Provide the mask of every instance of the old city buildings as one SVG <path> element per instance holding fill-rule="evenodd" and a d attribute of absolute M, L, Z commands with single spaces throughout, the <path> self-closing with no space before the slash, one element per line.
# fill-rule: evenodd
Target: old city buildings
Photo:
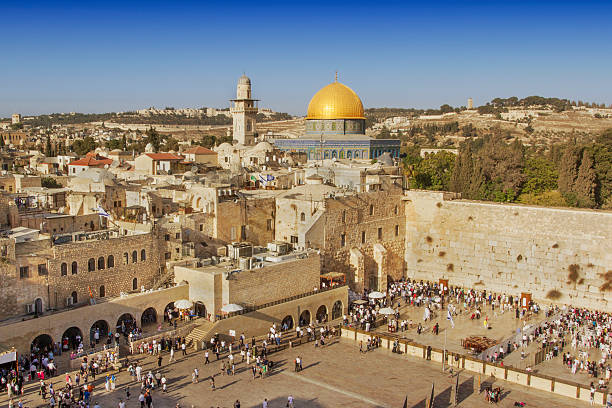
<path fill-rule="evenodd" d="M 26 350 L 40 335 L 55 342 L 62 336 L 113 326 L 126 314 L 141 322 L 158 321 L 173 301 L 187 297 L 195 302 L 196 314 L 215 322 L 229 303 L 251 310 L 266 308 L 266 320 L 247 319 L 248 324 L 263 328 L 271 321 L 290 323 L 337 318 L 348 304 L 349 291 L 386 290 L 388 282 L 407 277 L 428 280 L 446 279 L 450 284 L 471 287 L 484 286 L 509 293 L 528 289 L 534 298 L 610 310 L 606 295 L 612 283 L 611 213 L 604 211 L 566 210 L 465 201 L 452 194 L 405 190 L 395 144 L 389 148 L 363 138 L 363 118 L 355 94 L 335 85 L 326 91 L 326 99 L 335 100 L 337 112 L 309 119 L 310 133 L 322 128 L 351 149 L 329 145 L 307 151 L 257 138 L 249 80 L 241 77 L 235 107 L 235 141 L 210 148 L 181 144 L 179 151 L 155 152 L 150 144 L 140 153 L 99 148 L 79 158 L 69 154 L 47 158 L 39 152 L 4 151 L 0 188 L 0 334 L 11 335 Z M 325 293 L 321 275 L 340 277 L 337 288 Z M 78 309 L 99 312 L 99 319 L 79 316 Z M 340 89 L 345 98 L 334 99 L 333 89 Z M 340 106 L 345 99 L 353 107 Z M 354 112 L 343 119 L 342 112 Z"/>

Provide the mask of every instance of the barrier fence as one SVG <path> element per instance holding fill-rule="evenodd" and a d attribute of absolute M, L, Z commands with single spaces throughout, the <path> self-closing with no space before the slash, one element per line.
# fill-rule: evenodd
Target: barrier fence
<path fill-rule="evenodd" d="M 375 337 L 381 339 L 381 347 L 391 350 L 395 341 L 399 342 L 399 350 L 407 356 L 425 359 L 440 363 L 444 361 L 447 366 L 465 370 L 503 380 L 532 388 L 583 401 L 590 402 L 590 390 L 587 386 L 573 382 L 541 374 L 537 374 L 518 368 L 485 361 L 464 354 L 446 351 L 434 347 L 380 334 L 342 326 L 341 331 L 341 337 L 358 342 L 363 340 L 364 344 L 370 339 Z M 595 391 L 594 403 L 598 405 L 605 405 L 608 392 Z"/>

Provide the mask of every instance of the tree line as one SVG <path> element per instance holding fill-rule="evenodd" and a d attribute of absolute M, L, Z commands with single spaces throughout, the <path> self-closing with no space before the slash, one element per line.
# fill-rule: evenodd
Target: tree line
<path fill-rule="evenodd" d="M 409 187 L 414 188 L 460 192 L 463 198 L 478 200 L 519 203 L 549 206 L 567 206 L 589 208 L 612 209 L 612 128 L 589 141 L 579 142 L 575 140 L 541 149 L 525 146 L 519 140 L 508 144 L 500 135 L 488 135 L 465 141 L 460 145 L 458 156 L 446 151 L 419 157 L 420 148 L 416 146 L 409 148 L 403 161 Z"/>

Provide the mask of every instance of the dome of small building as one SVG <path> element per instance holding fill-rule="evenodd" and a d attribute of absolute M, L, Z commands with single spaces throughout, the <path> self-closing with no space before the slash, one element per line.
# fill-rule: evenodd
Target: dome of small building
<path fill-rule="evenodd" d="M 333 82 L 320 90 L 314 95 L 309 104 L 306 119 L 365 119 L 363 105 L 358 95 L 349 87 L 339 82 Z"/>
<path fill-rule="evenodd" d="M 239 79 L 239 82 L 237 83 L 244 85 L 251 85 L 251 81 L 250 78 L 243 74 Z"/>
<path fill-rule="evenodd" d="M 261 141 L 254 147 L 259 150 L 270 151 L 274 150 L 273 146 L 268 142 L 264 141 Z"/>

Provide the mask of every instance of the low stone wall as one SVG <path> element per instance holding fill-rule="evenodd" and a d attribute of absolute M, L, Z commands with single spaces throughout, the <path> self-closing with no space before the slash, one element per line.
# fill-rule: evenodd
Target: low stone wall
<path fill-rule="evenodd" d="M 520 369 L 487 362 L 462 354 L 446 351 L 446 364 L 458 368 L 480 374 L 486 377 L 492 377 L 539 390 L 549 392 L 563 396 L 590 402 L 590 389 L 580 384 L 540 374 L 536 374 Z M 349 340 L 366 342 L 373 336 L 380 337 L 381 341 L 381 348 L 392 349 L 395 338 L 389 337 L 375 333 L 347 327 L 341 327 L 341 337 Z M 399 340 L 400 350 L 407 356 L 427 359 L 427 346 L 405 340 Z M 431 347 L 430 360 L 441 364 L 444 359 L 444 350 Z M 608 392 L 596 391 L 594 401 L 596 405 L 605 405 Z"/>
<path fill-rule="evenodd" d="M 114 352 L 118 363 L 119 357 L 119 347 L 112 347 L 107 349 L 94 352 L 89 354 L 83 355 L 71 360 L 69 366 L 71 370 L 75 370 L 79 369 L 84 358 L 87 357 L 88 361 L 91 361 L 92 359 L 96 359 L 100 356 L 104 357 L 108 351 Z"/>

